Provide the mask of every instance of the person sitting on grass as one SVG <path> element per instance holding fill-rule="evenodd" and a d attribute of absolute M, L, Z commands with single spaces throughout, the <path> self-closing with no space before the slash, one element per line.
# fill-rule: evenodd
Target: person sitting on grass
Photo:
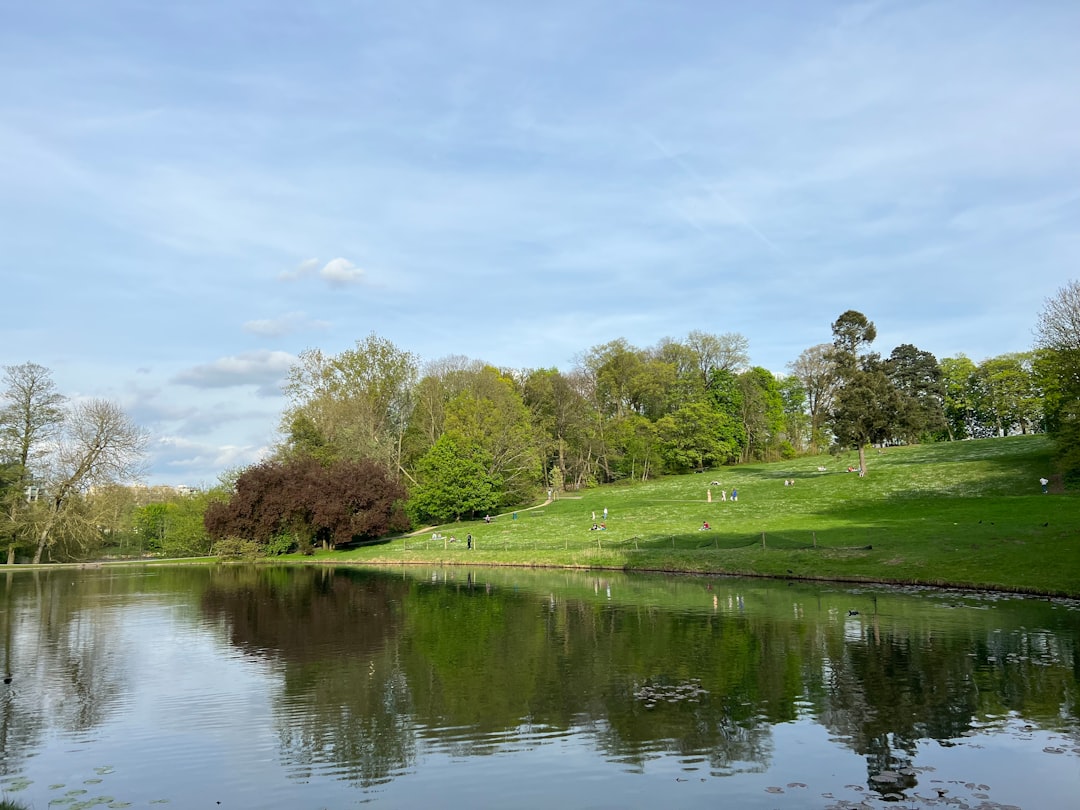
<path fill-rule="evenodd" d="M 707 521 L 703 521 L 701 528 L 702 531 L 710 529 L 710 525 Z"/>

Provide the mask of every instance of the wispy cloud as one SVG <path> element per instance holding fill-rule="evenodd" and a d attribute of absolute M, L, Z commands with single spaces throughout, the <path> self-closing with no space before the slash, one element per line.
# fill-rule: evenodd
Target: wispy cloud
<path fill-rule="evenodd" d="M 244 323 L 243 328 L 249 333 L 265 337 L 279 337 L 299 332 L 315 329 L 324 330 L 330 327 L 330 321 L 311 319 L 303 312 L 287 312 L 275 318 L 251 320 Z"/>
<path fill-rule="evenodd" d="M 786 3 L 782 15 L 745 3 L 630 4 L 616 16 L 605 3 L 434 4 L 421 19 L 407 2 L 362 10 L 338 2 L 299 26 L 288 3 L 266 0 L 254 36 L 243 3 L 164 4 L 119 26 L 112 6 L 56 17 L 46 4 L 21 4 L 0 29 L 0 72 L 11 78 L 0 97 L 0 253 L 8 263 L 4 294 L 18 303 L 0 326 L 0 346 L 76 376 L 78 393 L 111 394 L 137 375 L 149 392 L 135 404 L 157 432 L 216 447 L 260 448 L 277 423 L 280 382 L 312 333 L 332 353 L 372 330 L 426 359 L 459 353 L 513 367 L 566 366 L 574 354 L 619 336 L 643 347 L 693 328 L 746 335 L 754 363 L 779 371 L 804 348 L 829 338 L 828 325 L 846 308 L 860 309 L 877 323 L 881 352 L 905 341 L 942 356 L 961 350 L 976 358 L 1025 348 L 1042 302 L 1080 268 L 1076 189 L 1080 187 L 1079 5 L 1046 0 L 992 6 L 971 0 Z M 206 39 L 210 29 L 237 35 Z"/>
<path fill-rule="evenodd" d="M 211 484 L 222 471 L 246 466 L 258 462 L 267 456 L 271 450 L 270 446 L 248 445 L 218 445 L 193 441 L 182 436 L 166 435 L 158 438 L 150 448 L 154 468 L 170 473 L 178 480 Z"/>
<path fill-rule="evenodd" d="M 280 394 L 280 384 L 297 358 L 288 352 L 264 350 L 245 353 L 220 359 L 214 362 L 193 367 L 176 375 L 171 382 L 178 384 L 202 389 L 213 388 L 227 388 L 254 385 L 261 396 L 275 396 Z"/>
<path fill-rule="evenodd" d="M 759 230 L 719 189 L 715 183 L 708 182 L 681 157 L 675 154 L 654 135 L 643 128 L 644 135 L 657 149 L 710 198 L 719 203 L 723 210 L 725 219 L 729 219 L 738 227 L 743 228 L 769 249 L 778 253 L 782 253 L 779 247 Z M 705 232 L 700 218 L 681 209 L 676 209 L 694 227 L 700 231 Z"/>

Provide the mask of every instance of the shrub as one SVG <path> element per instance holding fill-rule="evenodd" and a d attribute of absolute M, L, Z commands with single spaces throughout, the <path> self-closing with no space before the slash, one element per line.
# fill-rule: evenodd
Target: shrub
<path fill-rule="evenodd" d="M 253 559 L 259 556 L 259 547 L 256 542 L 235 537 L 228 537 L 215 543 L 212 549 L 212 553 L 222 559 Z"/>

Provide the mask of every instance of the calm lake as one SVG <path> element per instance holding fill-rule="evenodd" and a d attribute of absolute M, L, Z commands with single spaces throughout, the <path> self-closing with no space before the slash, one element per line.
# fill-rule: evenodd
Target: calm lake
<path fill-rule="evenodd" d="M 0 792 L 30 807 L 333 808 L 359 807 L 604 808 L 864 808 L 868 807 L 1073 808 L 1080 806 L 1080 603 L 987 594 L 729 579 L 466 568 L 387 570 L 312 567 L 220 566 L 5 572 L 0 577 L 0 655 L 11 682 L 0 687 Z"/>

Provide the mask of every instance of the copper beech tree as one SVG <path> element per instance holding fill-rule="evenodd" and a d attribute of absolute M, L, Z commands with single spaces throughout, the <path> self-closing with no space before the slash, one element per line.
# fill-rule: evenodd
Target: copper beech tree
<path fill-rule="evenodd" d="M 238 537 L 281 552 L 293 549 L 308 551 L 315 545 L 331 549 L 357 542 L 375 540 L 391 532 L 409 528 L 403 506 L 407 494 L 402 484 L 379 464 L 370 460 L 340 461 L 323 464 L 311 457 L 302 456 L 286 461 L 267 461 L 248 468 L 238 478 L 230 500 L 211 504 L 204 517 L 205 529 L 215 541 Z"/>

